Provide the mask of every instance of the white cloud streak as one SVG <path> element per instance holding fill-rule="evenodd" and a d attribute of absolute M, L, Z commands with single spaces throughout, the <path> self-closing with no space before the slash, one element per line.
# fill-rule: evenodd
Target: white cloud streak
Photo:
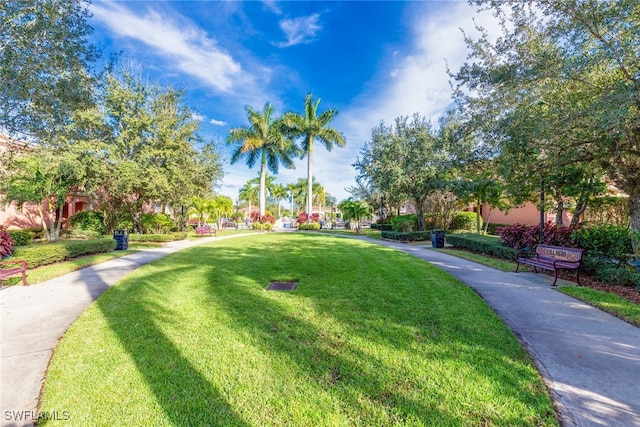
<path fill-rule="evenodd" d="M 280 21 L 280 27 L 284 33 L 288 41 L 277 44 L 280 47 L 287 47 L 297 45 L 303 43 L 307 43 L 311 42 L 319 30 L 320 31 L 323 27 L 319 22 L 320 14 L 315 14 L 311 15 L 290 19 L 284 19 Z"/>
<path fill-rule="evenodd" d="M 111 2 L 99 2 L 92 4 L 90 9 L 95 19 L 101 22 L 119 37 L 133 39 L 149 47 L 153 54 L 163 56 L 171 66 L 184 73 L 192 76 L 209 85 L 216 90 L 225 93 L 229 92 L 241 81 L 250 80 L 250 76 L 246 75 L 237 61 L 202 30 L 184 19 L 180 22 L 175 18 L 164 16 L 153 10 L 149 10 L 143 15 L 137 15 L 132 11 L 118 4 Z"/>

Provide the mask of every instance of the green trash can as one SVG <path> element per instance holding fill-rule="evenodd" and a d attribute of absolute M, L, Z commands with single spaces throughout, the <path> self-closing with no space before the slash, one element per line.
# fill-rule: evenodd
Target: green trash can
<path fill-rule="evenodd" d="M 444 246 L 445 241 L 444 230 L 437 229 L 433 229 L 431 233 L 431 237 L 432 247 L 435 248 L 443 248 Z"/>

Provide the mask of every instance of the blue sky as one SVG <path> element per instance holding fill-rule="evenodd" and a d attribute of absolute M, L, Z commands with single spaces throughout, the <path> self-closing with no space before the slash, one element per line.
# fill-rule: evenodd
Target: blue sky
<path fill-rule="evenodd" d="M 102 47 L 104 56 L 118 52 L 141 68 L 143 76 L 151 81 L 185 90 L 187 103 L 201 122 L 201 135 L 220 142 L 225 154 L 225 176 L 219 192 L 236 200 L 239 187 L 258 174 L 257 166 L 250 170 L 244 163 L 229 164 L 229 150 L 224 142 L 229 128 L 247 125 L 245 105 L 261 110 L 265 102 L 272 102 L 278 115 L 288 111 L 301 111 L 305 94 L 310 92 L 321 99 L 320 112 L 330 107 L 340 111 L 332 125 L 345 136 L 348 146 L 327 151 L 317 142 L 314 146 L 314 178 L 339 200 L 349 197 L 345 187 L 355 184 L 353 164 L 372 129 L 383 120 L 388 123 L 398 116 L 419 112 L 435 122 L 451 104 L 451 91 L 445 65 L 456 71 L 468 55 L 460 28 L 475 35 L 473 20 L 490 29 L 496 24 L 488 13 L 479 14 L 464 1 L 307 1 L 115 1 L 95 0 L 90 8 L 95 41 Z M 288 184 L 306 176 L 306 159 L 297 160 L 295 170 L 281 169 L 276 181 Z"/>

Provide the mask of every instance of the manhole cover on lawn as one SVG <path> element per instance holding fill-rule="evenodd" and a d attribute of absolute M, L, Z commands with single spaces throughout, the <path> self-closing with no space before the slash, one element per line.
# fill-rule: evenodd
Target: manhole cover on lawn
<path fill-rule="evenodd" d="M 275 281 L 277 282 L 271 282 L 266 290 L 285 291 L 290 291 L 295 290 L 297 286 L 297 282 L 293 281 L 285 282 L 279 282 Z"/>

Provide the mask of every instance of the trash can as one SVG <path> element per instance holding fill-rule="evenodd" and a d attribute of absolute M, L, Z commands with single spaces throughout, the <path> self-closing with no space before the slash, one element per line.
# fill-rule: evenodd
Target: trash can
<path fill-rule="evenodd" d="M 127 230 L 115 230 L 114 233 L 114 238 L 116 241 L 116 245 L 115 250 L 127 250 L 128 248 L 128 235 Z"/>
<path fill-rule="evenodd" d="M 443 248 L 444 246 L 445 238 L 444 234 L 444 230 L 434 229 L 436 230 L 432 230 L 431 235 L 431 240 L 433 249 L 434 248 Z"/>

